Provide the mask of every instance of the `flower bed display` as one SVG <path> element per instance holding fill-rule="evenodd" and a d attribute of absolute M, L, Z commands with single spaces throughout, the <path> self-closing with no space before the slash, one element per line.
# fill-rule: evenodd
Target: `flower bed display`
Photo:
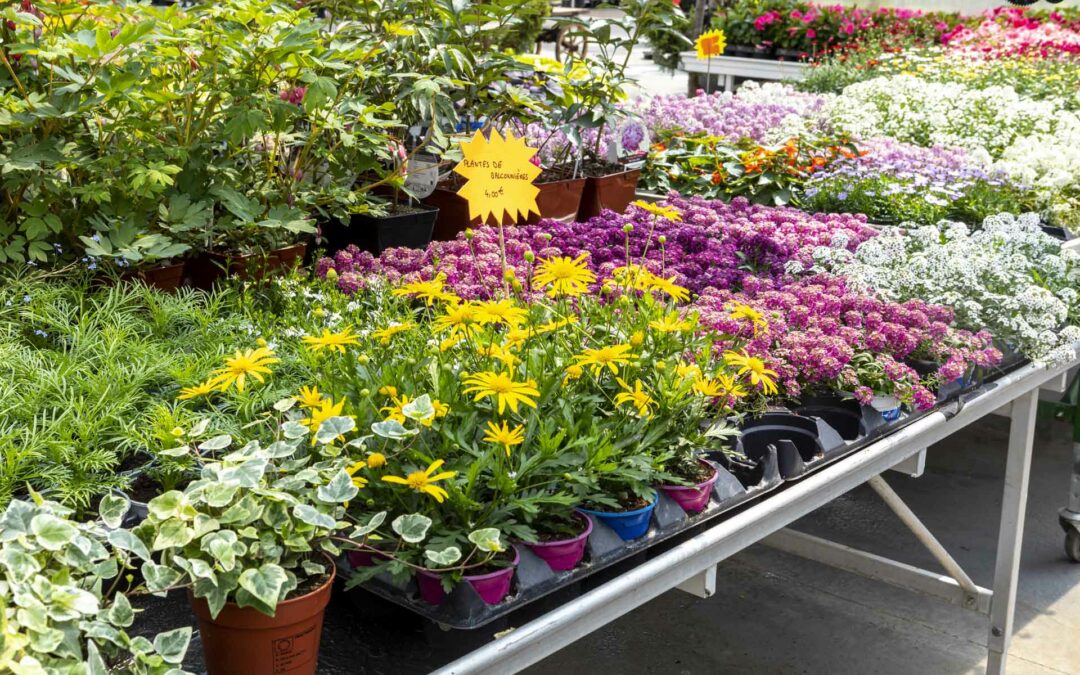
<path fill-rule="evenodd" d="M 583 25 L 598 53 L 563 65 L 505 52 L 536 26 L 516 28 L 511 3 L 480 6 L 468 27 L 425 0 L 339 8 L 332 17 L 263 0 L 164 10 L 107 3 L 38 5 L 25 0 L 0 29 L 0 130 L 6 215 L 0 239 L 0 671 L 179 673 L 192 632 L 187 627 L 144 638 L 135 621 L 146 594 L 187 593 L 211 672 L 315 672 L 322 615 L 339 577 L 445 625 L 475 628 L 748 502 L 880 438 L 1024 360 L 1057 365 L 1075 360 L 1080 331 L 1080 260 L 1044 228 L 1077 223 L 1080 125 L 1073 91 L 1075 15 L 995 12 L 973 20 L 776 1 L 727 13 L 731 31 L 799 52 L 843 51 L 852 69 L 869 41 L 945 42 L 932 50 L 881 59 L 836 91 L 809 94 L 785 85 L 747 86 L 738 93 L 626 100 L 627 52 L 646 32 L 680 19 L 671 2 L 628 2 L 626 16 Z M 382 228 L 456 160 L 464 130 L 515 129 L 542 148 L 536 159 L 551 175 L 592 180 L 590 206 L 521 226 L 478 226 L 429 245 L 430 212 L 411 248 L 320 250 L 314 231 L 348 242 L 346 223 Z M 162 269 L 206 290 L 147 288 Z M 639 170 L 655 201 L 626 203 Z M 599 181 L 621 175 L 617 203 Z M 1026 72 L 1024 86 L 1003 86 L 1010 72 Z"/>

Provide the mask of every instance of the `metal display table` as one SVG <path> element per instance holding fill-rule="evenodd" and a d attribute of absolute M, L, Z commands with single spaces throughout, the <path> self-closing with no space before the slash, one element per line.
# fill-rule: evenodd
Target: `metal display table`
<path fill-rule="evenodd" d="M 681 69 L 689 74 L 688 95 L 692 97 L 698 88 L 705 88 L 701 83 L 708 85 L 706 78 L 714 75 L 720 78 L 724 91 L 735 92 L 735 77 L 757 80 L 771 81 L 788 80 L 803 80 L 808 64 L 801 62 L 726 56 L 713 57 L 710 62 L 705 59 L 698 59 L 694 51 L 680 52 Z"/>
<path fill-rule="evenodd" d="M 842 460 L 785 487 L 768 498 L 722 519 L 719 523 L 570 602 L 515 629 L 437 671 L 443 675 L 516 672 L 535 663 L 667 591 L 676 588 L 707 598 L 715 591 L 716 564 L 755 543 L 760 542 L 858 574 L 926 593 L 989 617 L 988 673 L 1003 673 L 1012 633 L 1039 389 L 1065 391 L 1068 370 L 1080 364 L 1080 358 L 1073 363 L 1049 369 L 1030 363 L 919 419 Z M 881 474 L 892 469 L 919 476 L 927 447 L 994 412 L 1011 418 L 993 589 L 978 587 L 889 486 Z M 864 483 L 868 483 L 932 553 L 947 574 L 933 572 L 786 529 L 789 524 Z"/>

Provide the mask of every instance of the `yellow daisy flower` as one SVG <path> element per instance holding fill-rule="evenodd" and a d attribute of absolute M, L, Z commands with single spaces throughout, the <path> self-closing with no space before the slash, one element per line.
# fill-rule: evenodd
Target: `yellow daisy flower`
<path fill-rule="evenodd" d="M 629 352 L 632 347 L 628 344 L 619 344 L 611 346 L 607 346 L 596 349 L 585 349 L 582 354 L 575 356 L 576 365 L 583 366 L 590 366 L 594 376 L 599 377 L 606 367 L 611 373 L 617 375 L 619 365 L 630 363 L 632 356 Z"/>
<path fill-rule="evenodd" d="M 735 320 L 746 320 L 750 322 L 753 328 L 753 332 L 755 336 L 767 327 L 767 322 L 765 321 L 763 313 L 746 304 L 738 303 L 734 303 L 729 313 L 729 317 Z"/>
<path fill-rule="evenodd" d="M 761 388 L 766 395 L 778 393 L 778 388 L 775 382 L 777 375 L 776 371 L 768 368 L 762 359 L 751 357 L 747 354 L 730 351 L 724 353 L 725 362 L 738 368 L 738 376 L 746 375 L 752 385 Z"/>
<path fill-rule="evenodd" d="M 668 219 L 677 222 L 682 222 L 681 214 L 675 207 L 668 205 L 661 205 L 641 200 L 636 200 L 630 204 L 646 211 L 654 216 Z"/>
<path fill-rule="evenodd" d="M 391 291 L 393 296 L 410 296 L 424 301 L 427 306 L 431 306 L 437 301 L 450 302 L 448 303 L 458 302 L 459 298 L 453 293 L 444 290 L 446 278 L 445 273 L 440 272 L 431 281 L 419 281 L 405 284 Z"/>
<path fill-rule="evenodd" d="M 244 352 L 237 350 L 232 358 L 226 358 L 224 367 L 213 371 L 218 376 L 210 381 L 217 384 L 222 391 L 234 385 L 239 392 L 243 392 L 248 376 L 259 382 L 265 381 L 263 375 L 272 373 L 268 365 L 279 362 L 270 349 L 262 347 Z"/>
<path fill-rule="evenodd" d="M 367 457 L 366 464 L 369 469 L 377 469 L 385 466 L 387 461 L 385 455 L 381 453 L 375 452 Z"/>
<path fill-rule="evenodd" d="M 482 321 L 486 323 L 502 323 L 512 328 L 519 326 L 527 319 L 527 310 L 506 299 L 497 301 L 485 301 L 477 302 L 475 306 L 479 313 Z"/>
<path fill-rule="evenodd" d="M 504 364 L 507 368 L 511 368 L 520 360 L 508 349 L 496 343 L 491 345 L 481 345 L 477 347 L 477 352 L 482 356 L 498 360 Z"/>
<path fill-rule="evenodd" d="M 380 341 L 380 344 L 387 345 L 390 343 L 390 338 L 397 334 L 410 330 L 415 325 L 411 322 L 405 322 L 403 323 L 396 323 L 389 326 L 387 328 L 373 331 L 372 336 Z"/>
<path fill-rule="evenodd" d="M 651 408 L 657 404 L 644 389 L 640 379 L 635 380 L 633 389 L 622 378 L 617 378 L 617 382 L 625 390 L 615 395 L 615 404 L 620 405 L 628 403 L 635 407 L 640 417 L 651 417 L 652 413 Z"/>
<path fill-rule="evenodd" d="M 433 484 L 437 481 L 444 480 L 456 476 L 457 472 L 450 471 L 433 474 L 445 463 L 442 459 L 432 462 L 426 470 L 412 472 L 405 477 L 391 476 L 383 476 L 381 480 L 391 483 L 405 485 L 418 492 L 425 493 L 433 497 L 438 503 L 442 503 L 448 496 L 447 490 L 439 486 Z"/>
<path fill-rule="evenodd" d="M 468 386 L 464 390 L 465 394 L 475 393 L 475 402 L 490 397 L 496 399 L 498 414 L 502 414 L 508 405 L 513 413 L 517 413 L 519 404 L 536 408 L 535 397 L 539 397 L 539 391 L 536 387 L 536 382 L 530 379 L 523 382 L 515 382 L 509 372 L 503 373 L 498 373 L 491 371 L 485 371 L 463 377 L 463 383 Z"/>
<path fill-rule="evenodd" d="M 324 399 L 324 394 L 320 393 L 316 386 L 308 387 L 305 386 L 300 389 L 298 395 L 293 397 L 302 407 L 311 408 L 316 408 L 321 406 Z"/>
<path fill-rule="evenodd" d="M 540 261 L 533 277 L 533 283 L 540 289 L 550 286 L 547 292 L 548 297 L 555 297 L 561 294 L 572 297 L 578 296 L 588 291 L 588 286 L 596 281 L 596 276 L 587 266 L 586 261 L 589 253 L 581 253 L 575 260 L 568 257 L 553 257 Z"/>
<path fill-rule="evenodd" d="M 446 305 L 444 313 L 435 319 L 433 326 L 436 331 L 451 330 L 451 337 L 458 336 L 466 337 L 478 333 L 483 323 L 483 316 L 475 303 L 467 302 L 460 302 Z"/>
<path fill-rule="evenodd" d="M 221 390 L 220 382 L 215 378 L 211 379 L 193 386 L 182 388 L 177 398 L 180 400 L 188 400 L 209 395 L 215 391 Z"/>
<path fill-rule="evenodd" d="M 650 274 L 646 282 L 648 286 L 649 290 L 662 292 L 677 302 L 685 302 L 689 300 L 690 295 L 689 290 L 674 283 L 675 276 L 667 279 Z"/>
<path fill-rule="evenodd" d="M 660 332 L 665 333 L 686 332 L 693 329 L 693 324 L 686 320 L 680 319 L 678 312 L 671 312 L 659 320 L 654 320 L 649 323 L 649 327 Z"/>
<path fill-rule="evenodd" d="M 352 333 L 352 327 L 348 325 L 345 329 L 338 333 L 332 333 L 327 329 L 324 328 L 322 336 L 304 336 L 302 340 L 310 351 L 317 352 L 325 349 L 329 351 L 336 351 L 339 353 L 345 353 L 347 345 L 359 345 L 359 339 L 356 335 Z"/>
<path fill-rule="evenodd" d="M 368 463 L 364 460 L 360 460 L 349 466 L 346 471 L 351 478 L 353 485 L 359 488 L 363 488 L 369 482 L 366 478 L 360 475 L 356 475 L 360 471 L 368 466 Z"/>
<path fill-rule="evenodd" d="M 511 430 L 508 426 L 507 422 L 503 421 L 500 426 L 490 421 L 487 424 L 487 431 L 483 438 L 484 441 L 503 446 L 508 457 L 511 455 L 511 447 L 524 443 L 524 428 L 521 424 Z"/>
<path fill-rule="evenodd" d="M 744 398 L 747 393 L 746 389 L 731 376 L 721 372 L 714 378 L 708 378 L 698 375 L 692 387 L 692 391 L 696 394 L 710 398 Z"/>

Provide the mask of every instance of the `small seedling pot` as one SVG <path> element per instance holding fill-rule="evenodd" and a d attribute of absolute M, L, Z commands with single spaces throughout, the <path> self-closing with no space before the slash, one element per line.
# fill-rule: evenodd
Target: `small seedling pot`
<path fill-rule="evenodd" d="M 598 520 L 609 527 L 625 541 L 633 540 L 643 536 L 648 532 L 652 514 L 659 500 L 655 499 L 648 506 L 631 511 L 623 512 L 607 512 L 578 508 L 581 512 Z"/>
<path fill-rule="evenodd" d="M 582 513 L 575 513 L 576 517 L 584 523 L 584 529 L 578 536 L 568 539 L 526 544 L 531 551 L 546 562 L 553 571 L 565 571 L 570 570 L 577 566 L 584 556 L 589 536 L 593 530 L 592 520 L 586 515 Z"/>
<path fill-rule="evenodd" d="M 516 567 L 520 560 L 520 554 L 514 546 L 514 559 L 510 566 L 490 573 L 475 575 L 466 575 L 462 578 L 473 587 L 484 602 L 490 605 L 498 604 L 509 595 Z M 446 599 L 446 594 L 441 582 L 442 574 L 421 570 L 415 575 L 421 599 L 432 605 L 441 605 Z"/>
<path fill-rule="evenodd" d="M 717 480 L 719 475 L 715 467 L 711 464 L 704 460 L 698 460 L 704 465 L 709 467 L 712 471 L 711 477 L 705 481 L 692 486 L 670 485 L 660 485 L 663 492 L 670 497 L 688 514 L 694 514 L 700 512 L 708 505 L 713 487 Z"/>

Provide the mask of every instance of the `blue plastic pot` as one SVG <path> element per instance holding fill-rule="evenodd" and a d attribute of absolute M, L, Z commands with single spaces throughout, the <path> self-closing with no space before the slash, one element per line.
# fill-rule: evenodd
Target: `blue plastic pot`
<path fill-rule="evenodd" d="M 623 541 L 628 541 L 642 537 L 647 533 L 650 523 L 652 513 L 656 506 L 658 499 L 654 498 L 654 502 L 643 508 L 626 512 L 605 512 L 578 508 L 579 511 L 595 518 L 616 532 Z"/>

